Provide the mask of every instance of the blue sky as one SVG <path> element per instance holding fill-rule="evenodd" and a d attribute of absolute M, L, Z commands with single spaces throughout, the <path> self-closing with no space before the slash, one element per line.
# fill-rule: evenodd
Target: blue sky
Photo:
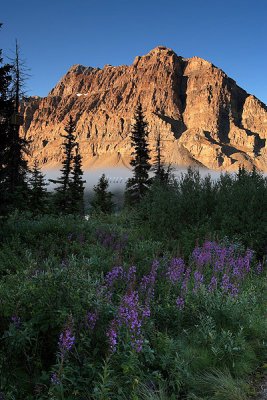
<path fill-rule="evenodd" d="M 171 48 L 179 55 L 186 57 L 198 56 L 208 60 L 222 69 L 243 88 L 267 104 L 267 0 L 201 0 L 100 0 L 12 0 L 1 5 L 0 21 L 4 24 L 0 34 L 0 48 L 3 48 L 5 55 L 11 55 L 16 37 L 19 41 L 23 55 L 31 72 L 31 76 L 27 84 L 29 95 L 45 96 L 73 64 L 80 64 L 101 68 L 106 64 L 119 65 L 132 63 L 135 56 L 145 54 L 158 45 L 164 45 Z"/>

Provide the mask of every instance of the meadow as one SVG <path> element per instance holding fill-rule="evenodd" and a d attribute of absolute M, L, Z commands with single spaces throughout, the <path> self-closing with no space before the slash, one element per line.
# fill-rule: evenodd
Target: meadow
<path fill-rule="evenodd" d="M 110 215 L 89 213 L 87 217 L 55 215 L 35 215 L 15 212 L 1 221 L 0 254 L 0 398 L 8 400 L 32 399 L 157 400 L 171 399 L 204 400 L 245 400 L 254 394 L 254 379 L 266 362 L 266 209 L 267 189 L 266 178 L 255 172 L 243 172 L 234 177 L 224 174 L 215 182 L 209 177 L 201 177 L 197 171 L 189 170 L 180 180 L 166 186 L 155 184 L 137 207 L 125 209 Z"/>

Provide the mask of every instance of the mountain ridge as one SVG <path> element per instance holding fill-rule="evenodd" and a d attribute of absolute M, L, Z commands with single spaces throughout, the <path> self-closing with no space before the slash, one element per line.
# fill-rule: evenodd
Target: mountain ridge
<path fill-rule="evenodd" d="M 149 125 L 149 141 L 152 151 L 155 146 L 155 137 L 161 133 L 164 146 L 163 151 L 165 162 L 183 166 L 197 165 L 216 170 L 234 170 L 243 165 L 248 168 L 255 167 L 263 171 L 267 171 L 267 109 L 266 105 L 240 87 L 219 68 L 210 62 L 199 57 L 183 58 L 165 46 L 158 46 L 145 55 L 136 57 L 131 65 L 111 66 L 107 64 L 101 69 L 74 64 L 49 93 L 47 97 L 31 99 L 22 106 L 25 122 L 21 133 L 33 142 L 31 159 L 37 159 L 42 166 L 51 167 L 59 165 L 62 159 L 61 136 L 68 117 L 72 115 L 77 124 L 77 140 L 79 141 L 85 168 L 91 165 L 112 166 L 129 163 L 131 156 L 130 132 L 134 109 L 138 99 L 142 103 L 145 115 Z"/>

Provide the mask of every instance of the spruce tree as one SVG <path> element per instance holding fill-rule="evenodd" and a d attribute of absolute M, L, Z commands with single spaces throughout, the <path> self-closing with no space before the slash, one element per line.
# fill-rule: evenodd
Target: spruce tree
<path fill-rule="evenodd" d="M 16 41 L 16 48 L 15 57 L 10 65 L 3 68 L 1 72 L 2 77 L 1 88 L 1 94 L 2 102 L 6 103 L 1 105 L 1 114 L 4 114 L 3 119 L 1 116 L 1 152 L 0 150 L 1 176 L 0 180 L 2 190 L 4 191 L 2 207 L 4 208 L 4 212 L 9 212 L 16 208 L 20 209 L 27 209 L 28 191 L 27 179 L 28 167 L 25 155 L 27 152 L 28 143 L 26 139 L 21 137 L 20 132 L 20 127 L 23 123 L 23 119 L 19 113 L 20 102 L 22 98 L 24 81 L 23 70 L 18 45 Z"/>
<path fill-rule="evenodd" d="M 54 200 L 55 206 L 56 211 L 61 213 L 68 214 L 72 213 L 72 201 L 71 178 L 72 166 L 74 158 L 74 149 L 77 144 L 76 139 L 74 133 L 76 129 L 76 125 L 73 119 L 71 115 L 67 124 L 65 128 L 66 134 L 61 136 L 66 140 L 63 143 L 65 157 L 62 164 L 63 164 L 61 171 L 61 177 L 56 180 L 50 179 L 49 181 L 59 186 L 55 188 Z"/>
<path fill-rule="evenodd" d="M 153 166 L 154 174 L 155 172 L 154 180 L 155 180 L 161 183 L 167 183 L 169 182 L 171 169 L 170 164 L 167 169 L 168 170 L 165 170 L 162 159 L 161 148 L 162 150 L 161 137 L 160 133 L 159 133 L 156 140 L 156 153 L 155 162 Z"/>
<path fill-rule="evenodd" d="M 37 160 L 35 159 L 34 164 L 29 181 L 30 192 L 29 197 L 29 207 L 33 214 L 41 214 L 47 212 L 48 200 L 47 183 L 46 183 L 44 174 L 42 173 L 40 168 L 39 168 Z"/>
<path fill-rule="evenodd" d="M 102 174 L 97 185 L 94 188 L 95 195 L 91 204 L 93 211 L 108 214 L 112 213 L 114 206 L 112 199 L 113 194 L 107 190 L 109 186 L 108 180 L 106 179 L 105 174 Z"/>
<path fill-rule="evenodd" d="M 10 123 L 13 112 L 13 104 L 11 98 L 10 100 L 9 92 L 12 79 L 11 72 L 12 66 L 9 64 L 3 64 L 2 50 L 0 48 L 0 216 L 7 213 L 7 208 L 8 203 L 7 192 L 7 171 L 8 157 L 10 149 L 10 137 L 11 127 Z M 2 24 L 0 24 L 1 29 Z"/>
<path fill-rule="evenodd" d="M 149 162 L 150 158 L 147 140 L 148 132 L 148 123 L 145 121 L 142 109 L 141 103 L 139 101 L 135 109 L 134 118 L 134 123 L 132 127 L 131 134 L 132 145 L 134 148 L 133 158 L 130 163 L 133 168 L 133 177 L 128 180 L 126 186 L 125 199 L 127 204 L 132 205 L 138 203 L 147 191 L 151 184 L 151 180 L 148 173 L 151 167 Z"/>
<path fill-rule="evenodd" d="M 77 142 L 75 150 L 75 155 L 73 159 L 73 167 L 71 172 L 70 191 L 71 198 L 72 200 L 71 205 L 71 209 L 72 213 L 84 215 L 84 183 L 87 181 L 83 180 L 82 162 L 82 158 L 79 151 L 79 146 Z"/>

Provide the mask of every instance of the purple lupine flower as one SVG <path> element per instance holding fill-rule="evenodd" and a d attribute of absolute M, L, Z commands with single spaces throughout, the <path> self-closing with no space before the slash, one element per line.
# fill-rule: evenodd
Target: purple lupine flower
<path fill-rule="evenodd" d="M 198 247 L 197 247 L 193 250 L 192 255 L 193 259 L 198 267 L 202 267 L 206 264 L 210 263 L 212 258 L 212 250 L 214 247 L 214 246 L 213 242 L 205 242 L 202 248 Z"/>
<path fill-rule="evenodd" d="M 231 288 L 231 285 L 229 276 L 226 274 L 224 274 L 222 278 L 221 285 L 221 287 L 224 292 L 228 292 Z"/>
<path fill-rule="evenodd" d="M 153 259 L 151 270 L 149 274 L 142 277 L 140 284 L 140 288 L 144 291 L 151 285 L 153 286 L 154 285 L 156 280 L 157 272 L 159 266 L 159 262 L 156 258 L 154 261 Z"/>
<path fill-rule="evenodd" d="M 51 376 L 51 383 L 54 385 L 59 385 L 61 382 L 56 372 L 53 372 Z"/>
<path fill-rule="evenodd" d="M 199 271 L 195 271 L 194 276 L 194 288 L 193 290 L 195 293 L 203 282 L 204 278 L 203 273 L 202 275 Z"/>
<path fill-rule="evenodd" d="M 21 318 L 15 315 L 11 317 L 11 321 L 12 323 L 17 329 L 20 328 L 21 324 Z"/>
<path fill-rule="evenodd" d="M 111 352 L 115 352 L 117 347 L 117 342 L 118 344 L 117 338 L 118 334 L 117 333 L 116 321 L 114 320 L 113 319 L 108 330 L 106 334 L 108 338 L 109 344 L 109 345 Z"/>
<path fill-rule="evenodd" d="M 127 274 L 127 283 L 130 284 L 134 284 L 134 283 L 136 279 L 136 268 L 135 266 L 131 266 L 128 271 Z"/>
<path fill-rule="evenodd" d="M 247 250 L 244 257 L 244 265 L 246 272 L 249 272 L 250 270 L 250 264 L 252 260 L 254 253 L 251 249 L 247 249 Z"/>
<path fill-rule="evenodd" d="M 94 329 L 98 318 L 98 314 L 95 312 L 87 312 L 86 319 L 86 324 L 89 329 L 92 330 Z"/>
<path fill-rule="evenodd" d="M 183 297 L 178 297 L 176 301 L 176 304 L 179 310 L 180 310 L 184 309 L 185 305 L 185 301 Z"/>
<path fill-rule="evenodd" d="M 75 342 L 75 337 L 76 336 L 72 335 L 72 332 L 70 328 L 68 328 L 60 334 L 60 335 L 58 344 L 61 351 L 63 353 L 71 350 Z"/>
<path fill-rule="evenodd" d="M 259 275 L 262 273 L 263 269 L 263 265 L 260 261 L 257 265 L 256 269 L 256 273 Z"/>
<path fill-rule="evenodd" d="M 152 264 L 152 266 L 149 274 L 142 277 L 140 284 L 140 289 L 145 298 L 145 303 L 149 308 L 149 305 L 154 296 L 154 288 L 156 280 L 158 267 L 159 267 L 159 260 L 155 259 Z"/>
<path fill-rule="evenodd" d="M 175 258 L 171 260 L 171 261 L 166 274 L 172 284 L 174 284 L 180 280 L 183 275 L 185 268 L 185 264 L 183 259 L 181 258 Z"/>
<path fill-rule="evenodd" d="M 237 297 L 238 295 L 239 290 L 237 286 L 233 284 L 230 284 L 230 288 L 228 289 L 230 289 L 230 293 L 231 297 Z"/>
<path fill-rule="evenodd" d="M 214 276 L 212 276 L 210 283 L 208 287 L 208 291 L 210 292 L 214 292 L 216 290 L 217 286 L 217 278 Z"/>
<path fill-rule="evenodd" d="M 191 269 L 189 268 L 188 268 L 185 270 L 184 277 L 181 289 L 183 293 L 186 293 L 187 291 L 188 281 L 189 283 L 191 273 Z"/>
<path fill-rule="evenodd" d="M 121 266 L 115 266 L 117 267 L 113 267 L 111 271 L 106 274 L 105 278 L 105 282 L 108 287 L 112 286 L 114 282 L 118 279 L 123 277 L 124 273 L 123 267 Z"/>
<path fill-rule="evenodd" d="M 141 352 L 143 347 L 143 339 L 135 339 L 133 343 L 133 347 L 136 351 L 137 352 Z"/>
<path fill-rule="evenodd" d="M 146 305 L 144 309 L 143 308 L 142 316 L 145 318 L 147 318 L 151 316 L 151 313 L 149 305 Z"/>
<path fill-rule="evenodd" d="M 139 309 L 139 299 L 138 292 L 136 291 L 130 291 L 132 292 L 128 293 L 123 297 L 122 302 L 119 308 L 118 312 L 119 320 L 121 323 L 123 322 L 130 328 L 133 333 L 139 333 L 140 331 L 141 326 L 141 322 L 139 318 L 138 307 Z"/>

